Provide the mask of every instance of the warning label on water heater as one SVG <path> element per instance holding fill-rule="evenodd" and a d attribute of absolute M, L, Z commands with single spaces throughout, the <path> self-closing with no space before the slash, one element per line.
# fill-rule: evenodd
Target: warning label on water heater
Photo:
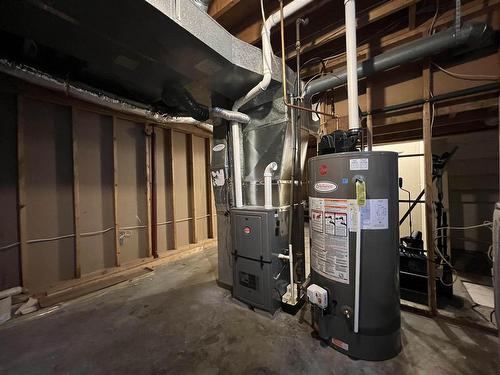
<path fill-rule="evenodd" d="M 349 284 L 349 230 L 348 223 L 349 205 L 347 200 L 315 198 L 310 197 L 310 201 L 311 249 L 311 266 L 316 272 L 329 279 L 342 283 Z"/>

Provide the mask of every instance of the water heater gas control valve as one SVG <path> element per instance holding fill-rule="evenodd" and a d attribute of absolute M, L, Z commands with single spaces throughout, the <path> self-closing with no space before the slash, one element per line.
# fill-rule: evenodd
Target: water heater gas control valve
<path fill-rule="evenodd" d="M 307 289 L 307 296 L 310 303 L 315 305 L 321 308 L 322 309 L 326 309 L 328 305 L 328 291 L 323 288 L 315 284 L 311 284 Z"/>

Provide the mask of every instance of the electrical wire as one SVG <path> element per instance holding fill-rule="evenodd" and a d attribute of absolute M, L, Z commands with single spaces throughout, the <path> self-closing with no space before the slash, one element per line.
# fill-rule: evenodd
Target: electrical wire
<path fill-rule="evenodd" d="M 67 234 L 69 235 L 64 235 L 55 237 L 43 238 L 38 239 L 34 239 L 26 241 L 27 244 L 30 244 L 44 242 L 56 241 L 57 240 L 75 237 L 75 234 Z"/>
<path fill-rule="evenodd" d="M 492 230 L 492 228 L 493 222 L 487 221 L 486 221 L 481 224 L 469 226 L 459 227 L 454 227 L 450 226 L 444 227 L 440 227 L 436 228 L 439 230 L 441 229 L 456 230 L 465 230 L 477 228 L 482 227 L 487 227 Z"/>
<path fill-rule="evenodd" d="M 467 80 L 480 81 L 496 81 L 500 80 L 500 76 L 486 75 L 478 75 L 470 74 L 458 73 L 450 71 L 433 62 L 432 65 L 433 65 L 441 71 L 450 76 L 459 79 Z"/>
<path fill-rule="evenodd" d="M 438 16 L 439 10 L 439 0 L 436 0 L 436 8 L 434 16 L 430 26 L 428 30 L 428 35 L 429 35 L 433 34 L 434 30 L 434 27 Z"/>
<path fill-rule="evenodd" d="M 100 234 L 103 234 L 107 232 L 115 229 L 115 227 L 114 226 L 103 230 L 91 232 L 83 233 L 80 234 L 81 237 L 85 237 L 92 236 Z"/>
<path fill-rule="evenodd" d="M 443 285 L 447 286 L 451 286 L 457 281 L 458 277 L 457 271 L 441 252 L 435 242 L 438 238 L 442 238 L 446 236 L 441 236 L 434 239 L 434 247 L 436 252 L 442 260 L 449 266 L 451 270 L 453 275 L 455 276 L 451 283 L 446 283 L 442 278 L 442 274 L 440 277 L 440 281 Z M 445 227 L 436 227 L 436 230 L 465 230 L 478 228 L 483 227 L 487 227 L 492 230 L 493 223 L 489 221 L 486 221 L 481 224 L 469 226 L 459 227 L 453 227 L 449 226 Z"/>
<path fill-rule="evenodd" d="M 20 243 L 21 242 L 16 242 L 14 243 L 0 247 L 0 251 L 5 250 L 18 246 Z"/>

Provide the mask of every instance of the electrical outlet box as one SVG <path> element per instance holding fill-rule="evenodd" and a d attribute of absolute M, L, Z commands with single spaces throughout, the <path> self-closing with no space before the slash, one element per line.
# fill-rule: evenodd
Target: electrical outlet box
<path fill-rule="evenodd" d="M 326 309 L 328 305 L 328 291 L 323 288 L 315 284 L 311 284 L 307 289 L 307 295 L 309 302 L 321 308 L 322 309 Z"/>

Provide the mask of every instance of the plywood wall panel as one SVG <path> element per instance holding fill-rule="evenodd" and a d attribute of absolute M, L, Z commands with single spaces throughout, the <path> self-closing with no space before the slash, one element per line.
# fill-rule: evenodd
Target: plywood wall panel
<path fill-rule="evenodd" d="M 175 197 L 175 205 L 174 209 L 176 221 L 177 233 L 177 247 L 188 245 L 190 242 L 191 235 L 190 216 L 190 205 L 188 189 L 188 174 L 187 170 L 188 166 L 187 151 L 187 138 L 186 134 L 173 131 L 172 136 L 172 142 L 174 162 L 173 179 L 173 186 Z"/>
<path fill-rule="evenodd" d="M 207 196 L 206 175 L 205 142 L 204 138 L 193 136 L 193 161 L 194 175 L 193 173 L 194 181 L 194 203 L 196 207 L 196 215 L 197 241 L 208 239 Z"/>
<path fill-rule="evenodd" d="M 120 258 L 123 263 L 148 256 L 148 232 L 146 226 L 148 222 L 146 187 L 146 151 L 144 125 L 117 118 L 115 120 L 117 144 L 118 200 L 118 221 L 120 232 L 124 232 L 125 236 L 120 244 Z M 131 227 L 135 229 L 126 229 Z"/>
<path fill-rule="evenodd" d="M 78 148 L 78 157 L 80 204 L 80 233 L 86 233 L 97 232 L 114 227 L 113 208 L 113 134 L 111 117 L 86 111 L 74 110 L 73 115 L 73 125 L 76 129 Z M 114 266 L 115 259 L 114 240 L 114 232 L 112 230 L 90 236 L 84 235 L 80 237 L 80 258 L 82 275 L 97 270 Z"/>
<path fill-rule="evenodd" d="M 166 192 L 167 180 L 166 182 L 165 163 L 165 133 L 163 129 L 159 128 L 155 129 L 156 137 L 155 157 L 156 165 L 155 167 L 156 171 L 156 186 L 157 224 L 157 245 L 158 251 L 163 251 L 168 249 L 167 238 L 167 213 Z"/>
<path fill-rule="evenodd" d="M 24 160 L 26 207 L 26 233 L 27 241 L 74 234 L 73 197 L 73 176 L 71 108 L 25 98 L 23 99 L 20 124 L 23 128 L 24 140 Z M 74 274 L 74 238 L 69 238 L 54 241 L 28 244 L 26 248 L 26 277 L 29 282 L 28 288 L 33 287 L 39 288 L 56 282 L 73 278 Z"/>
<path fill-rule="evenodd" d="M 0 248 L 19 242 L 18 227 L 17 198 L 17 112 L 17 97 L 14 95 L 8 95 L 2 94 L 0 97 L 0 205 L 1 209 L 0 222 Z M 18 245 L 0 250 L 0 290 L 6 289 L 20 285 L 20 258 L 19 254 L 20 248 Z"/>

